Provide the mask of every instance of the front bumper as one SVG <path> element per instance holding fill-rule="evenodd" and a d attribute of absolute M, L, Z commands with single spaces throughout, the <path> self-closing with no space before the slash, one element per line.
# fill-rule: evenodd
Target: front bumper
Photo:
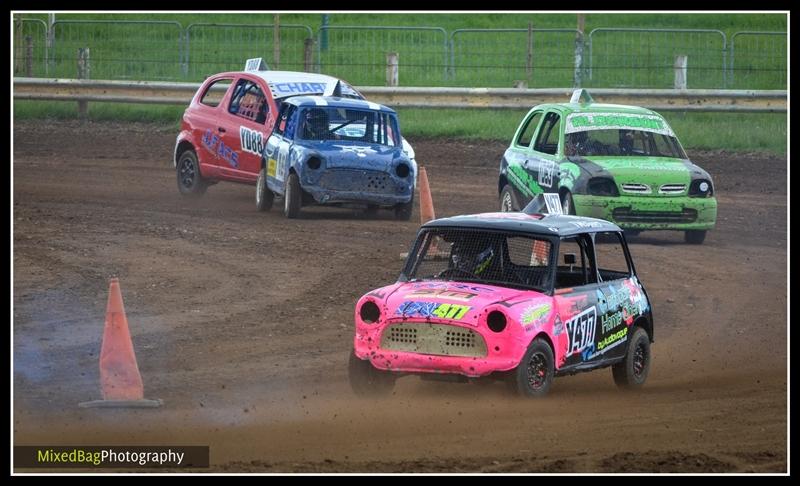
<path fill-rule="evenodd" d="M 301 180 L 302 189 L 310 194 L 316 202 L 321 204 L 338 203 L 346 203 L 369 204 L 384 206 L 392 206 L 411 201 L 414 189 L 413 178 L 402 179 L 385 172 L 380 171 L 349 169 L 324 169 L 317 173 L 305 173 Z"/>
<path fill-rule="evenodd" d="M 471 332 L 480 338 L 482 352 L 471 355 L 447 355 L 439 353 L 428 353 L 408 351 L 407 339 L 394 345 L 387 345 L 387 340 L 385 335 L 392 325 L 358 326 L 354 340 L 354 350 L 357 357 L 369 360 L 374 367 L 381 370 L 408 373 L 452 373 L 474 378 L 488 375 L 494 372 L 510 370 L 517 367 L 526 348 L 523 337 L 510 332 L 494 333 L 484 333 L 475 328 L 426 322 L 427 323 L 407 323 L 414 326 L 435 326 L 452 328 L 455 332 Z M 408 338 L 400 335 L 401 340 Z"/>
<path fill-rule="evenodd" d="M 653 230 L 708 230 L 713 228 L 716 222 L 717 208 L 716 198 L 699 198 L 684 196 L 673 197 L 665 196 L 628 196 L 606 197 L 574 194 L 573 199 L 577 215 L 598 218 L 613 222 L 624 229 Z"/>

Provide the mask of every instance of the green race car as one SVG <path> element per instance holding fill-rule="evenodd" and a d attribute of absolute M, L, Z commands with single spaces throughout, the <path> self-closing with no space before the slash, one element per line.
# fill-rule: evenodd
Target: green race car
<path fill-rule="evenodd" d="M 657 113 L 641 107 L 594 103 L 587 91 L 575 90 L 569 103 L 537 105 L 523 119 L 501 161 L 498 189 L 501 211 L 518 211 L 539 193 L 559 193 L 565 213 L 608 220 L 633 234 L 643 230 L 684 230 L 686 242 L 698 244 L 703 243 L 707 231 L 715 226 L 717 210 L 713 181 L 708 173 L 690 161 L 667 122 Z"/>

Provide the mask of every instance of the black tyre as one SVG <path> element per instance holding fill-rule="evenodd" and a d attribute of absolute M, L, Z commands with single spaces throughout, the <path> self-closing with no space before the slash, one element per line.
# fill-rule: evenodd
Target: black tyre
<path fill-rule="evenodd" d="M 176 166 L 177 185 L 181 195 L 198 197 L 204 194 L 208 186 L 207 181 L 202 178 L 196 154 L 193 150 L 184 150 L 178 159 Z"/>
<path fill-rule="evenodd" d="M 271 209 L 274 199 L 274 193 L 267 187 L 266 178 L 266 169 L 262 168 L 257 179 L 256 190 L 256 206 L 259 211 L 267 211 Z"/>
<path fill-rule="evenodd" d="M 705 239 L 707 231 L 705 230 L 689 230 L 685 232 L 685 242 L 691 244 L 702 244 Z"/>
<path fill-rule="evenodd" d="M 374 397 L 385 396 L 391 393 L 394 387 L 395 381 L 395 377 L 389 372 L 379 370 L 374 367 L 369 360 L 362 360 L 357 357 L 354 352 L 351 352 L 349 360 L 348 372 L 349 380 L 352 390 L 357 396 L 366 397 Z"/>
<path fill-rule="evenodd" d="M 409 221 L 412 215 L 414 204 L 414 199 L 413 198 L 406 203 L 401 203 L 395 206 L 395 219 L 402 221 Z"/>
<path fill-rule="evenodd" d="M 612 372 L 615 383 L 621 388 L 630 389 L 640 388 L 646 381 L 649 371 L 651 361 L 650 342 L 647 332 L 642 327 L 635 327 L 633 331 L 626 355 L 623 361 L 612 366 Z"/>
<path fill-rule="evenodd" d="M 297 174 L 294 173 L 290 173 L 286 182 L 286 188 L 284 196 L 284 213 L 287 218 L 293 219 L 298 217 L 302 203 L 302 191 Z"/>
<path fill-rule="evenodd" d="M 500 196 L 500 212 L 506 212 L 519 211 L 519 208 L 516 202 L 510 185 L 506 184 L 501 191 Z"/>
<path fill-rule="evenodd" d="M 530 345 L 519 365 L 511 377 L 513 386 L 519 394 L 526 397 L 537 398 L 545 396 L 548 392 L 552 383 L 554 376 L 554 356 L 552 350 L 547 342 L 540 338 L 536 338 Z"/>
<path fill-rule="evenodd" d="M 563 194 L 561 202 L 562 206 L 562 210 L 564 214 L 572 215 L 576 215 L 573 198 L 570 192 L 567 191 Z"/>

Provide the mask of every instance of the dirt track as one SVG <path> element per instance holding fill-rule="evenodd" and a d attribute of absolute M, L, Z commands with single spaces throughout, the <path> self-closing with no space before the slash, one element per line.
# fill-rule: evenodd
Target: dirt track
<path fill-rule="evenodd" d="M 396 223 L 387 211 L 374 220 L 348 209 L 304 209 L 304 219 L 287 221 L 276 207 L 269 214 L 255 211 L 253 187 L 222 183 L 212 187 L 201 200 L 184 199 L 178 193 L 170 160 L 176 131 L 146 124 L 16 123 L 13 161 L 14 445 L 211 445 L 212 471 L 587 472 L 591 471 L 784 472 L 787 467 L 787 233 L 786 158 L 690 152 L 689 156 L 716 178 L 720 219 L 702 246 L 684 245 L 681 233 L 644 233 L 631 244 L 637 270 L 653 301 L 655 332 L 652 369 L 645 389 L 633 394 L 618 391 L 608 369 L 556 380 L 547 399 L 531 401 L 509 396 L 503 386 L 425 382 L 413 377 L 401 379 L 392 398 L 370 402 L 353 398 L 345 373 L 351 343 L 353 304 L 363 292 L 394 281 L 417 228 L 418 215 L 409 223 Z M 428 168 L 437 216 L 495 210 L 497 166 L 505 144 L 412 139 L 418 161 Z M 119 277 L 147 397 L 164 399 L 166 406 L 155 410 L 78 409 L 77 402 L 99 398 L 98 356 L 110 276 Z"/>

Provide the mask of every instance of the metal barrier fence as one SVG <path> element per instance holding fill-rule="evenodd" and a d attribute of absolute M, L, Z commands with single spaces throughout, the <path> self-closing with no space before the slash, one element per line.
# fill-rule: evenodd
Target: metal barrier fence
<path fill-rule="evenodd" d="M 589 33 L 590 86 L 614 87 L 663 88 L 673 87 L 674 81 L 674 66 L 677 55 L 688 55 L 689 77 L 687 85 L 693 88 L 717 88 L 726 86 L 726 37 L 723 32 L 716 30 L 662 29 L 630 29 L 598 28 Z"/>
<path fill-rule="evenodd" d="M 450 36 L 450 64 L 448 84 L 453 86 L 513 87 L 515 84 L 533 87 L 556 87 L 573 85 L 575 46 L 575 41 L 578 31 L 574 29 L 457 29 Z"/>
<path fill-rule="evenodd" d="M 14 78 L 14 98 L 27 100 L 90 101 L 187 105 L 199 87 L 200 83 L 150 82 L 137 82 L 110 80 Z M 440 108 L 525 109 L 541 103 L 565 102 L 572 93 L 571 88 L 521 89 L 513 88 L 453 88 L 431 87 L 374 87 L 357 87 L 369 99 L 395 107 Z M 596 101 L 641 106 L 660 111 L 786 112 L 788 103 L 787 90 L 751 91 L 747 90 L 593 89 L 592 94 Z"/>
<path fill-rule="evenodd" d="M 39 19 L 15 19 L 19 24 L 15 25 L 14 38 L 14 62 L 13 71 L 15 76 L 48 76 L 48 70 L 47 61 L 48 57 L 47 24 Z"/>
<path fill-rule="evenodd" d="M 447 32 L 441 27 L 377 27 L 355 26 L 324 26 L 319 29 L 317 42 L 318 54 L 318 68 L 320 72 L 345 79 L 352 84 L 369 85 L 387 85 L 386 75 L 387 53 L 397 53 L 400 69 L 399 84 L 405 86 L 445 85 L 447 72 Z"/>
<path fill-rule="evenodd" d="M 303 71 L 307 69 L 305 54 L 305 44 L 307 39 L 313 39 L 313 33 L 310 27 L 302 25 L 281 24 L 277 31 L 280 36 L 276 39 L 276 27 L 271 24 L 219 24 L 195 23 L 188 26 L 185 33 L 186 55 L 183 61 L 186 79 L 199 80 L 213 74 L 226 71 L 237 71 L 243 68 L 245 59 L 262 57 L 273 70 Z"/>
<path fill-rule="evenodd" d="M 750 89 L 763 89 L 768 88 L 775 84 L 776 79 L 784 86 L 786 86 L 788 69 L 787 60 L 787 32 L 742 31 L 736 33 L 731 37 L 730 52 L 730 73 L 731 87 L 746 87 Z"/>
<path fill-rule="evenodd" d="M 686 88 L 787 89 L 787 32 L 736 31 L 729 40 L 722 31 L 698 29 L 632 29 L 596 28 L 582 39 L 575 29 L 459 29 L 449 33 L 440 27 L 324 26 L 316 31 L 305 25 L 239 24 L 191 24 L 184 29 L 178 22 L 140 21 L 58 20 L 49 31 L 43 20 L 15 18 L 14 26 L 14 74 L 18 76 L 86 77 L 96 79 L 198 80 L 217 72 L 242 69 L 245 58 L 263 57 L 273 69 L 322 72 L 348 80 L 351 84 L 381 86 L 388 84 L 387 54 L 396 52 L 398 86 L 561 87 L 579 85 L 595 88 L 674 88 L 676 56 L 687 56 Z M 83 56 L 79 73 L 79 49 L 87 49 Z"/>
<path fill-rule="evenodd" d="M 161 21 L 105 21 L 83 20 L 58 20 L 53 25 L 53 42 L 50 62 L 52 69 L 50 75 L 60 77 L 76 77 L 78 49 L 89 48 L 89 70 L 88 77 L 98 79 L 143 79 L 166 80 L 181 78 L 182 41 L 183 29 L 179 22 Z"/>

